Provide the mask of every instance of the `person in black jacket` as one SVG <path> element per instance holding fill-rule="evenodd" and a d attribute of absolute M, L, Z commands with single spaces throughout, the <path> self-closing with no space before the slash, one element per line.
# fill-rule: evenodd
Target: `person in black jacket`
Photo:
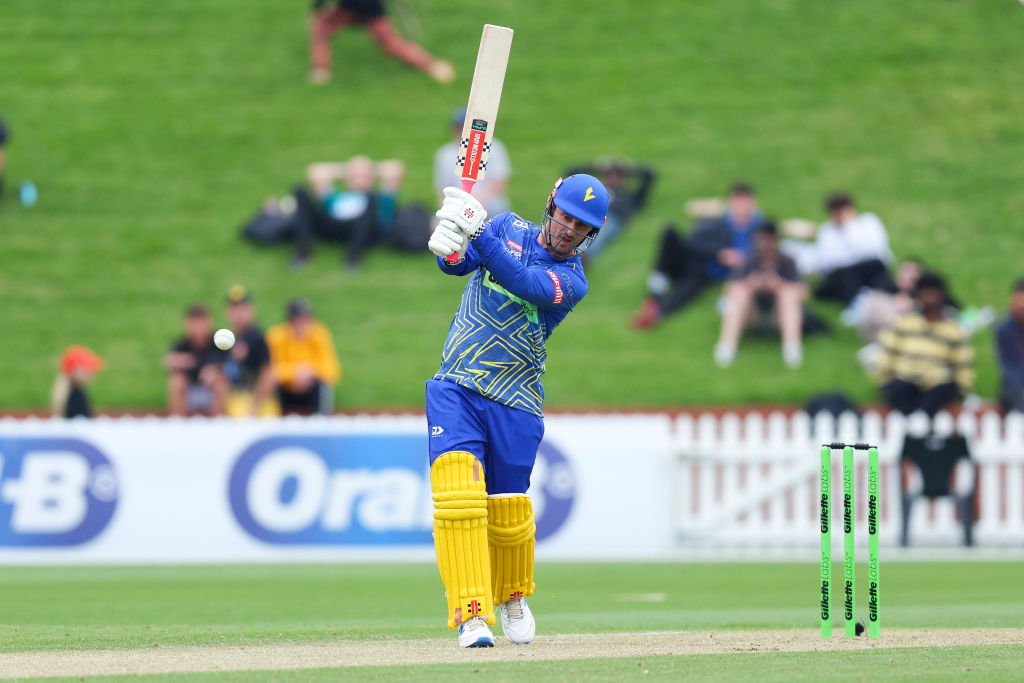
<path fill-rule="evenodd" d="M 581 173 L 597 176 L 609 191 L 610 201 L 606 220 L 601 229 L 600 236 L 586 252 L 585 259 L 589 261 L 594 259 L 615 240 L 626 227 L 630 219 L 643 208 L 647 201 L 655 178 L 655 171 L 650 167 L 615 158 L 599 159 L 591 165 L 583 164 L 572 167 L 566 171 L 566 177 Z"/>
<path fill-rule="evenodd" d="M 178 338 L 164 357 L 164 366 L 168 373 L 168 406 L 170 414 L 181 416 L 199 414 L 215 416 L 224 414 L 230 386 L 222 368 L 230 352 L 218 348 L 213 341 L 213 320 L 209 310 L 203 304 L 191 304 L 186 311 L 184 322 L 184 335 Z"/>
<path fill-rule="evenodd" d="M 742 267 L 751 253 L 754 233 L 765 220 L 758 209 L 755 191 L 748 183 L 738 182 L 730 189 L 727 211 L 718 218 L 700 221 L 689 238 L 684 238 L 673 224 L 665 227 L 655 261 L 655 266 L 647 281 L 648 293 L 639 313 L 633 320 L 633 327 L 640 329 L 651 329 L 667 316 L 679 310 L 710 286 L 724 280 L 731 271 Z"/>

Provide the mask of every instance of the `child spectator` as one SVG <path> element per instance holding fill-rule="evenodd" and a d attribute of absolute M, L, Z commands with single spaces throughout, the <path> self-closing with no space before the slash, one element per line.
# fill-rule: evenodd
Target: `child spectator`
<path fill-rule="evenodd" d="M 449 62 L 433 57 L 420 46 L 402 37 L 395 28 L 387 13 L 382 0 L 315 0 L 310 21 L 310 50 L 312 66 L 311 81 L 316 84 L 327 83 L 331 77 L 331 59 L 330 40 L 335 33 L 348 26 L 355 24 L 363 25 L 374 40 L 383 51 L 424 72 L 442 84 L 450 84 L 455 79 L 455 70 Z"/>
<path fill-rule="evenodd" d="M 999 325 L 996 331 L 996 347 L 1002 377 L 1000 396 L 1001 403 L 1004 409 L 1024 412 L 1024 278 L 1015 283 L 1009 304 L 1007 316 Z"/>
<path fill-rule="evenodd" d="M 314 240 L 318 238 L 348 245 L 346 263 L 351 270 L 358 267 L 364 251 L 374 244 L 389 237 L 396 210 L 396 198 L 404 177 L 405 165 L 400 161 L 388 160 L 375 163 L 367 156 L 356 156 L 345 162 L 318 162 L 307 167 L 307 178 L 315 196 L 311 197 L 303 187 L 293 191 L 296 202 L 293 224 L 297 243 L 292 265 L 299 268 L 309 260 Z M 344 189 L 338 186 L 339 181 L 344 183 Z"/>
<path fill-rule="evenodd" d="M 655 326 L 665 317 L 679 310 L 707 288 L 725 279 L 730 271 L 743 265 L 752 247 L 753 233 L 763 221 L 753 188 L 745 183 L 737 183 L 731 188 L 726 212 L 720 217 L 700 221 L 691 237 L 685 240 L 672 225 L 666 227 L 657 253 L 654 271 L 649 275 L 647 283 L 649 295 L 642 305 L 640 313 L 633 318 L 633 326 L 639 329 L 647 329 Z"/>
<path fill-rule="evenodd" d="M 272 327 L 266 335 L 282 413 L 329 414 L 332 408 L 333 386 L 340 381 L 341 371 L 331 335 L 327 328 L 314 319 L 311 305 L 306 299 L 296 298 L 289 303 L 286 310 L 287 322 Z"/>
<path fill-rule="evenodd" d="M 212 318 L 208 309 L 203 304 L 193 304 L 186 310 L 184 322 L 184 335 L 174 342 L 169 353 L 164 356 L 164 367 L 169 372 L 168 389 L 168 406 L 170 414 L 180 416 L 198 414 L 213 416 L 224 414 L 229 390 L 229 385 L 222 368 L 229 352 L 218 349 L 214 343 Z"/>
<path fill-rule="evenodd" d="M 808 295 L 807 287 L 800 279 L 794 259 L 780 252 L 777 228 L 774 222 L 765 222 L 755 233 L 753 254 L 744 265 L 734 271 L 725 287 L 725 309 L 722 321 L 720 337 L 714 352 L 715 362 L 724 368 L 733 362 L 739 340 L 745 327 L 755 322 L 758 317 L 772 317 L 781 334 L 783 360 L 792 369 L 802 364 L 802 344 L 801 340 L 803 304 Z"/>
<path fill-rule="evenodd" d="M 652 168 L 617 159 L 612 158 L 598 161 L 590 165 L 582 165 L 568 169 L 565 176 L 583 173 L 593 175 L 601 179 L 610 195 L 610 202 L 606 220 L 601 229 L 599 237 L 586 252 L 586 259 L 591 260 L 610 245 L 626 227 L 633 215 L 642 209 L 646 203 L 655 179 L 655 174 Z"/>
<path fill-rule="evenodd" d="M 233 285 L 227 293 L 227 315 L 236 339 L 223 368 L 232 388 L 226 411 L 231 417 L 276 415 L 280 412 L 274 396 L 275 384 L 273 371 L 271 367 L 269 350 L 262 331 L 255 321 L 255 313 L 250 293 L 243 285 Z"/>
<path fill-rule="evenodd" d="M 86 388 L 96 373 L 104 367 L 104 360 L 85 346 L 75 345 L 65 350 L 60 359 L 58 374 L 51 393 L 51 410 L 53 415 L 67 418 L 80 417 L 90 418 L 94 415 Z"/>
<path fill-rule="evenodd" d="M 473 194 L 484 207 L 489 216 L 495 216 L 508 210 L 510 205 L 507 193 L 511 169 L 510 159 L 506 147 L 498 138 L 492 138 L 484 179 L 473 186 Z M 461 187 L 460 177 L 455 170 L 455 162 L 460 150 L 461 137 L 466 116 L 466 107 L 459 107 L 454 111 L 450 121 L 450 128 L 452 139 L 438 148 L 435 153 L 433 169 L 433 183 L 439 204 L 443 203 L 443 188 L 449 186 Z"/>
<path fill-rule="evenodd" d="M 848 306 L 863 287 L 890 292 L 896 291 L 887 269 L 892 259 L 886 228 L 874 213 L 857 213 L 851 195 L 839 192 L 826 197 L 825 207 L 831 218 L 818 229 L 816 244 L 817 269 L 824 278 L 814 293 L 816 298 L 838 301 Z"/>
<path fill-rule="evenodd" d="M 946 405 L 966 395 L 973 383 L 973 348 L 969 345 L 966 333 L 958 322 L 953 311 L 946 306 L 947 288 L 943 279 L 936 274 L 926 272 L 919 276 L 914 294 L 915 310 L 900 317 L 879 335 L 881 349 L 878 377 L 884 399 L 894 409 L 907 415 L 921 410 L 932 417 Z"/>

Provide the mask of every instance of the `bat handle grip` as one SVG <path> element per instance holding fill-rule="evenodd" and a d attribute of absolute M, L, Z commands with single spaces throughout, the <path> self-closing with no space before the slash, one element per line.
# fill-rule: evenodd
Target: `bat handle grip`
<path fill-rule="evenodd" d="M 461 185 L 464 192 L 471 193 L 476 180 L 469 178 L 461 178 Z M 445 258 L 446 262 L 453 265 L 459 262 L 460 255 L 458 251 Z"/>

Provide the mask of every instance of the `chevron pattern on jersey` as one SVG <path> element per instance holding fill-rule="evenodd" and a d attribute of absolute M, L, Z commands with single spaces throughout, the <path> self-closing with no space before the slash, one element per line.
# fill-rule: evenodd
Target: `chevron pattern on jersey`
<path fill-rule="evenodd" d="M 471 389 L 499 403 L 542 416 L 543 390 L 541 382 L 546 357 L 544 329 L 529 306 L 487 280 L 490 276 L 486 270 L 481 269 L 473 274 L 466 288 L 445 344 L 439 376 Z"/>

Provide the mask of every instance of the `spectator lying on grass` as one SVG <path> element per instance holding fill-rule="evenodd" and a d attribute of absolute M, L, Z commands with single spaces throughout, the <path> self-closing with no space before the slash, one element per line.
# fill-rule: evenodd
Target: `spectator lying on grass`
<path fill-rule="evenodd" d="M 691 237 L 684 238 L 674 225 L 666 226 L 655 259 L 655 267 L 647 279 L 648 294 L 639 313 L 633 320 L 633 326 L 639 329 L 652 328 L 667 316 L 681 309 L 707 288 L 724 280 L 730 271 L 743 266 L 752 248 L 753 233 L 763 222 L 753 188 L 745 183 L 736 183 L 730 191 L 727 210 L 721 216 L 699 221 Z"/>
<path fill-rule="evenodd" d="M 601 229 L 599 237 L 587 251 L 584 260 L 592 260 L 612 243 L 627 226 L 629 221 L 646 203 L 655 179 L 655 174 L 652 168 L 616 158 L 600 159 L 592 164 L 583 164 L 572 167 L 566 171 L 566 176 L 581 173 L 594 175 L 602 181 L 610 195 L 610 202 L 606 221 Z"/>

